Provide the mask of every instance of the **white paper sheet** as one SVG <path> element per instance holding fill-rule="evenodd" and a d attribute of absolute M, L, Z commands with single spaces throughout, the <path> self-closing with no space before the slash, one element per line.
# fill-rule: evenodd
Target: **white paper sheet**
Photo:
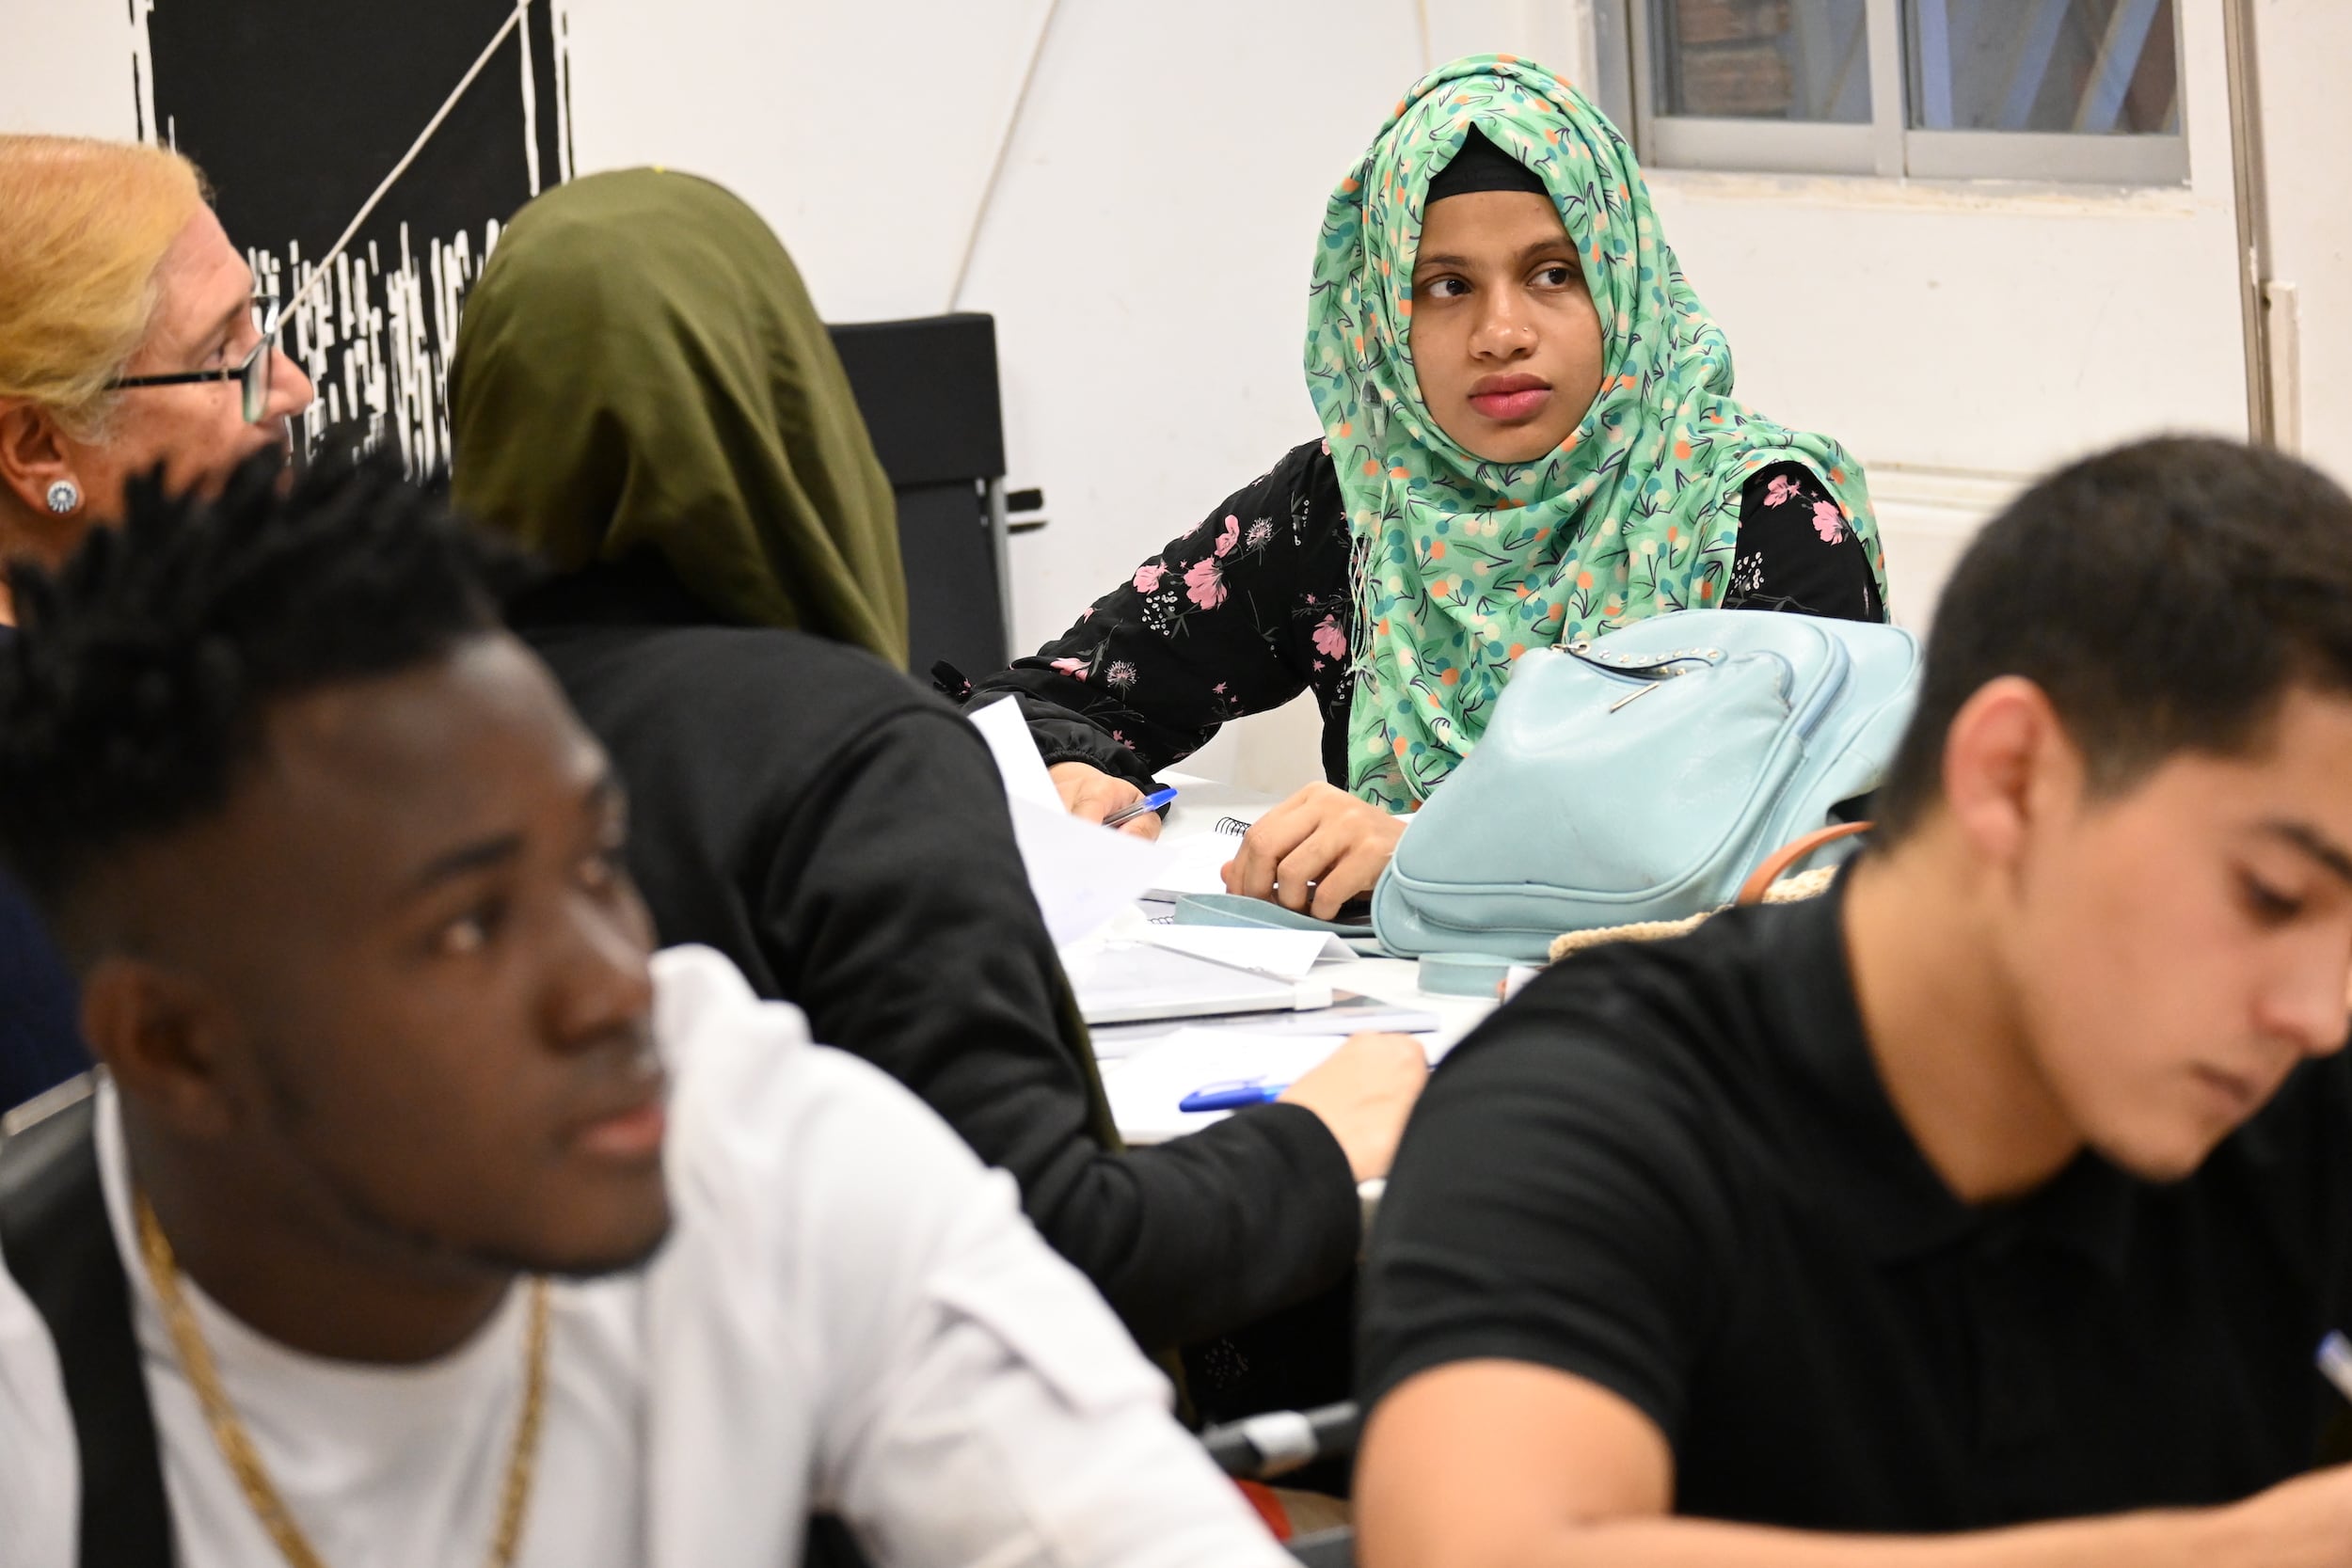
<path fill-rule="evenodd" d="M 1031 886 L 1051 937 L 1058 944 L 1084 939 L 1133 904 L 1156 877 L 1162 863 L 1159 848 L 1152 843 L 1071 816 L 1058 803 L 1049 807 L 1018 798 L 1009 801 L 1015 836 Z"/>
<path fill-rule="evenodd" d="M 1264 928 L 1172 925 L 1145 927 L 1142 940 L 1220 962 L 1294 980 L 1304 978 L 1321 958 L 1348 959 L 1354 954 L 1339 938 L 1317 932 Z"/>
<path fill-rule="evenodd" d="M 1072 817 L 1062 805 L 1016 704 L 1009 698 L 973 712 L 969 720 L 990 746 L 1007 791 L 1015 836 L 1031 889 L 1057 944 L 1077 942 L 1101 928 L 1159 879 L 1168 852 L 1157 844 Z"/>
<path fill-rule="evenodd" d="M 1147 896 L 1170 901 L 1184 894 L 1222 894 L 1228 891 L 1222 879 L 1221 870 L 1240 849 L 1241 837 L 1213 832 L 1172 841 L 1168 846 L 1168 859 Z"/>
<path fill-rule="evenodd" d="M 1009 697 L 966 713 L 969 721 L 988 744 L 1010 800 L 1028 800 L 1062 811 L 1059 797 L 1016 701 Z"/>
<path fill-rule="evenodd" d="M 1123 1058 L 1099 1065 L 1113 1117 L 1123 1136 L 1137 1144 L 1160 1142 L 1193 1132 L 1223 1118 L 1232 1112 L 1185 1113 L 1176 1108 L 1184 1097 L 1210 1085 L 1246 1079 L 1285 1086 L 1327 1059 L 1344 1042 L 1337 1037 L 1250 1034 L 1240 1029 L 1184 1029 Z"/>

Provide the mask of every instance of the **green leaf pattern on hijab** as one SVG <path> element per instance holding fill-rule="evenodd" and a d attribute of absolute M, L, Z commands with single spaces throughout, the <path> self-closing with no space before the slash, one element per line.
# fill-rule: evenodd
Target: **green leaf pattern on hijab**
<path fill-rule="evenodd" d="M 1516 657 L 1671 610 L 1722 606 L 1736 549 L 1741 486 L 1772 462 L 1799 460 L 1822 478 L 1841 515 L 1816 519 L 1826 540 L 1842 527 L 1858 533 L 1884 594 L 1883 555 L 1861 467 L 1832 438 L 1777 426 L 1734 400 L 1730 346 L 1681 274 L 1629 145 L 1582 95 L 1538 66 L 1508 55 L 1473 55 L 1440 68 L 1415 85 L 1327 206 L 1312 272 L 1305 367 L 1356 538 L 1358 583 L 1348 780 L 1355 794 L 1394 811 L 1416 807 L 1477 742 Z M 1414 375 L 1409 341 L 1411 279 L 1428 186 L 1473 127 L 1543 178 L 1579 256 L 1605 334 L 1602 389 L 1578 428 L 1552 454 L 1525 465 L 1489 463 L 1460 447 L 1432 420 Z"/>

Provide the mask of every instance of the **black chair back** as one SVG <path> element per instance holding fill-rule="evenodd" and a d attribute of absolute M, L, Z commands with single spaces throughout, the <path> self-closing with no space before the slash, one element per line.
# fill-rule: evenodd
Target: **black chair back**
<path fill-rule="evenodd" d="M 992 673 L 1009 663 L 1009 610 L 1005 569 L 1004 444 L 993 317 L 983 313 L 961 312 L 928 318 L 830 325 L 829 329 L 875 447 L 897 498 L 900 544 L 910 594 L 910 669 L 920 680 L 935 661 L 945 660 L 972 677 Z"/>

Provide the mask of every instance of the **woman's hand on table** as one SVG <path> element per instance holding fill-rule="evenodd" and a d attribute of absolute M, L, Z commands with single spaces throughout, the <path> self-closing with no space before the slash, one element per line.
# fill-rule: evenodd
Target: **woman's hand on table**
<path fill-rule="evenodd" d="M 1389 863 L 1406 824 L 1384 810 L 1323 782 L 1306 786 L 1259 818 L 1222 874 L 1228 892 L 1274 902 L 1325 920 L 1334 919 L 1346 903 L 1370 893 Z"/>
<path fill-rule="evenodd" d="M 1294 1082 L 1279 1098 L 1281 1102 L 1299 1104 L 1316 1113 L 1339 1143 L 1359 1182 L 1387 1175 L 1406 1122 L 1428 1078 L 1428 1063 L 1422 1044 L 1410 1035 L 1391 1033 L 1363 1033 L 1349 1037 L 1335 1053 Z"/>
<path fill-rule="evenodd" d="M 1129 782 L 1082 762 L 1067 761 L 1051 766 L 1048 771 L 1068 812 L 1082 819 L 1099 823 L 1115 813 L 1135 805 L 1145 799 L 1144 792 Z M 1161 835 L 1162 818 L 1157 812 L 1145 812 L 1120 825 L 1117 830 L 1151 841 Z"/>

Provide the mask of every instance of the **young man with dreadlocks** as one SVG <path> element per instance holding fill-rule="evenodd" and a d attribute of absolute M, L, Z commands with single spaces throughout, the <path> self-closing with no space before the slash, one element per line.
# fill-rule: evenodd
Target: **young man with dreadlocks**
<path fill-rule="evenodd" d="M 604 758 L 535 659 L 498 625 L 488 563 L 475 541 L 380 469 L 309 477 L 280 499 L 266 466 L 243 470 L 214 507 L 138 498 L 122 532 L 95 534 L 59 574 L 15 576 L 24 636 L 0 663 L 0 851 L 40 906 L 81 977 L 87 1038 L 106 1069 L 91 1097 L 0 1146 L 0 1558 L 9 1568 L 375 1562 L 773 1568 L 795 1561 L 811 1510 L 838 1513 L 881 1564 L 1271 1564 L 1287 1560 L 1163 1407 L 1167 1389 L 1097 1297 L 1026 1226 L 1012 1191 L 893 1080 L 810 1042 L 796 1010 L 760 1002 L 707 950 L 649 953 L 647 920 L 621 868 L 624 808 Z"/>

